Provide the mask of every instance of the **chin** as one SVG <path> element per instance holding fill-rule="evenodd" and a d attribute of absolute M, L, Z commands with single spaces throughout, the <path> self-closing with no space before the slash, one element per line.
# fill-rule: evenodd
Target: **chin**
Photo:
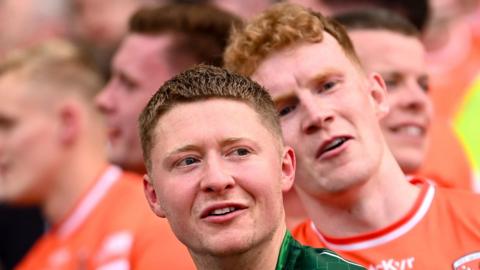
<path fill-rule="evenodd" d="M 424 159 L 424 155 L 422 151 L 422 153 L 412 152 L 408 152 L 401 155 L 395 156 L 395 158 L 397 161 L 402 171 L 406 174 L 413 174 L 417 172 L 420 168 Z"/>
<path fill-rule="evenodd" d="M 400 167 L 404 174 L 414 174 L 418 172 L 421 166 L 421 163 L 419 162 L 400 162 Z"/>
<path fill-rule="evenodd" d="M 237 236 L 223 237 L 211 237 L 214 239 L 204 239 L 203 243 L 201 243 L 199 248 L 194 252 L 208 254 L 217 257 L 227 257 L 231 256 L 240 255 L 250 250 L 254 245 L 254 241 L 250 237 L 243 235 L 244 236 L 236 235 Z"/>
<path fill-rule="evenodd" d="M 210 250 L 213 252 L 210 254 L 220 257 L 228 257 L 240 255 L 245 253 L 252 249 L 252 243 L 249 243 L 245 241 L 237 241 L 237 243 L 225 243 L 228 241 L 225 241 L 221 244 L 227 244 L 223 246 L 217 246 L 217 248 Z"/>

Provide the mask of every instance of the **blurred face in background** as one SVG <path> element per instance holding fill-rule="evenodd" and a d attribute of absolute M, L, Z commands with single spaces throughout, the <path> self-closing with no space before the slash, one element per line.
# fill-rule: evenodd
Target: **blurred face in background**
<path fill-rule="evenodd" d="M 367 71 L 380 73 L 386 82 L 388 94 L 387 99 L 390 109 L 389 113 L 381 121 L 381 126 L 388 145 L 397 161 L 405 173 L 413 173 L 420 167 L 425 156 L 428 142 L 427 136 L 433 112 L 431 100 L 428 95 L 428 89 L 429 83 L 426 71 L 425 54 L 423 46 L 417 38 L 385 30 L 353 30 L 349 33 L 359 57 Z"/>
<path fill-rule="evenodd" d="M 45 100 L 39 96 L 46 93 L 37 93 L 31 90 L 34 84 L 29 84 L 24 77 L 14 73 L 10 73 L 0 77 L 0 202 L 6 202 L 18 204 L 32 204 L 40 202 L 46 195 L 51 186 L 54 173 L 58 171 L 61 163 L 61 152 L 59 135 L 59 117 L 55 114 L 56 106 L 47 106 Z"/>
<path fill-rule="evenodd" d="M 177 72 L 171 59 L 170 50 L 173 45 L 173 38 L 169 35 L 150 36 L 137 34 L 130 34 L 124 41 L 114 57 L 112 64 L 112 76 L 109 82 L 96 98 L 96 104 L 105 116 L 108 130 L 109 146 L 109 156 L 111 161 L 127 169 L 141 173 L 145 172 L 138 131 L 137 122 L 139 115 L 153 94 L 163 83 Z"/>
<path fill-rule="evenodd" d="M 84 39 L 89 41 L 99 47 L 110 46 L 119 42 L 126 32 L 130 15 L 140 7 L 144 0 L 104 0 L 100 1 L 94 0 L 74 0 L 73 11 L 75 15 L 75 29 L 78 35 Z"/>

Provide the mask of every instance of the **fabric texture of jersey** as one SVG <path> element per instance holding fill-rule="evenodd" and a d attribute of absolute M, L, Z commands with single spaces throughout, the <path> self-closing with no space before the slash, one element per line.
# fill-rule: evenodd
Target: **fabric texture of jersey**
<path fill-rule="evenodd" d="M 346 238 L 334 238 L 323 235 L 318 231 L 312 221 L 308 220 L 297 227 L 293 233 L 294 237 L 303 244 L 315 247 L 325 247 L 333 250 L 345 258 L 366 266 L 369 270 L 432 269 L 438 270 L 457 269 L 468 269 L 467 265 L 475 264 L 477 268 L 480 263 L 480 196 L 466 191 L 445 189 L 423 180 L 413 178 L 412 183 L 421 186 L 421 193 L 414 206 L 403 218 L 391 225 L 380 230 L 365 234 Z"/>
<path fill-rule="evenodd" d="M 16 269 L 23 270 L 52 270 L 61 269 L 65 270 L 94 269 L 109 270 L 146 269 L 194 269 L 194 264 L 187 250 L 175 237 L 166 220 L 156 217 L 149 208 L 142 189 L 140 176 L 123 172 L 118 167 L 110 166 L 103 174 L 83 196 L 74 208 L 63 221 L 51 228 L 35 245 Z"/>
<path fill-rule="evenodd" d="M 314 248 L 302 245 L 293 238 L 288 230 L 286 233 L 280 250 L 280 254 L 277 263 L 276 270 L 294 270 L 298 269 L 319 270 L 360 270 L 365 268 L 357 264 L 347 261 L 329 249 L 323 248 Z"/>

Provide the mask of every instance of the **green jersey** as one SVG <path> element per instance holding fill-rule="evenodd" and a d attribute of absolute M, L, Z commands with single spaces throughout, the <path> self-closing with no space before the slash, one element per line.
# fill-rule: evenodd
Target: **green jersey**
<path fill-rule="evenodd" d="M 360 270 L 365 268 L 359 265 L 344 259 L 329 249 L 321 248 L 314 248 L 302 245 L 294 239 L 287 230 L 283 241 L 277 263 L 276 270 L 299 270 L 303 269 L 318 270 Z"/>

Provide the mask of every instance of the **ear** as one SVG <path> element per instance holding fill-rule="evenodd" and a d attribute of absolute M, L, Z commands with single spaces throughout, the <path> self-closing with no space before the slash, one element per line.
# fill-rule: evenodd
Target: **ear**
<path fill-rule="evenodd" d="M 389 106 L 387 100 L 387 90 L 386 85 L 383 79 L 380 74 L 374 72 L 368 75 L 370 94 L 371 100 L 373 104 L 374 108 L 376 108 L 377 115 L 380 120 L 382 118 L 389 113 Z"/>
<path fill-rule="evenodd" d="M 295 154 L 293 150 L 290 146 L 285 146 L 283 151 L 282 160 L 282 175 L 281 180 L 282 192 L 286 192 L 292 188 L 294 182 L 296 165 L 296 159 Z"/>
<path fill-rule="evenodd" d="M 60 106 L 59 110 L 60 126 L 59 133 L 59 137 L 61 142 L 69 145 L 75 142 L 79 135 L 81 128 L 81 115 L 80 108 L 73 103 L 68 102 Z"/>
<path fill-rule="evenodd" d="M 155 214 L 160 217 L 165 218 L 166 216 L 164 211 L 160 204 L 160 201 L 159 201 L 155 190 L 152 181 L 148 175 L 149 174 L 145 174 L 143 178 L 143 180 L 144 192 L 150 207 Z"/>

